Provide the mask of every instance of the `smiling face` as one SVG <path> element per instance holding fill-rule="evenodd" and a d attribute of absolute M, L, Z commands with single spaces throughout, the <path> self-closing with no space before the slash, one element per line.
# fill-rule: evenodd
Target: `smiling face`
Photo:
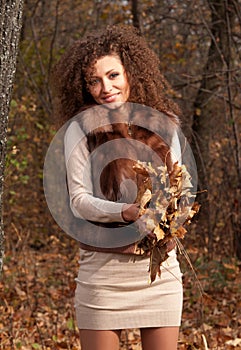
<path fill-rule="evenodd" d="M 88 79 L 88 85 L 89 91 L 95 101 L 99 104 L 104 104 L 116 102 L 126 102 L 129 97 L 130 88 L 124 68 L 118 56 L 114 55 L 107 55 L 97 60 L 93 68 L 93 72 Z"/>

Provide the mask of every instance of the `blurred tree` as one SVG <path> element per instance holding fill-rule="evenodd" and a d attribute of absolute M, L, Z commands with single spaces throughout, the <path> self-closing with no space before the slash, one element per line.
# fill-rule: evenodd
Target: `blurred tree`
<path fill-rule="evenodd" d="M 1 59 L 0 70 L 0 79 L 1 83 L 0 88 L 0 117 L 1 115 L 0 124 L 0 272 L 2 269 L 4 250 L 3 246 L 4 238 L 4 228 L 2 212 L 3 184 L 4 179 L 5 161 L 7 142 L 7 131 L 9 107 L 15 73 L 19 39 L 21 28 L 21 24 L 23 0 L 0 0 L 0 7 L 1 22 L 0 35 L 0 55 Z"/>
<path fill-rule="evenodd" d="M 140 4 L 138 0 L 131 0 L 131 6 L 132 16 L 132 20 L 133 26 L 140 30 L 140 34 L 142 31 L 142 26 L 141 21 L 140 10 L 139 8 Z"/>
<path fill-rule="evenodd" d="M 239 64 L 240 54 L 235 37 L 241 29 L 241 20 L 240 15 L 241 7 L 240 3 L 234 0 L 208 0 L 211 14 L 211 24 L 207 23 L 203 16 L 202 20 L 205 25 L 211 41 L 206 62 L 203 68 L 202 79 L 194 104 L 195 111 L 193 121 L 194 140 L 193 144 L 199 172 L 200 190 L 207 189 L 207 194 L 203 201 L 203 207 L 200 214 L 199 223 L 208 233 L 209 250 L 211 254 L 213 249 L 214 231 L 218 228 L 219 232 L 224 229 L 224 234 L 227 234 L 228 221 L 231 226 L 231 231 L 234 236 L 237 255 L 241 259 L 241 225 L 237 210 L 240 206 L 241 171 L 240 148 L 236 114 L 241 107 L 236 104 L 237 88 L 237 82 L 240 78 Z"/>

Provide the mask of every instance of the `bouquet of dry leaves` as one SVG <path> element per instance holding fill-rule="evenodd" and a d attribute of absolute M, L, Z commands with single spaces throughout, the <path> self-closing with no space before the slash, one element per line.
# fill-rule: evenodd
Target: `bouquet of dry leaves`
<path fill-rule="evenodd" d="M 185 166 L 175 163 L 171 172 L 168 172 L 167 166 L 162 166 L 155 168 L 149 163 L 139 162 L 133 167 L 136 172 L 146 179 L 143 183 L 142 187 L 139 191 L 137 201 L 140 205 L 140 211 L 141 219 L 138 224 L 140 230 L 140 225 L 145 226 L 145 232 L 151 232 L 139 241 L 137 248 L 141 254 L 146 254 L 150 256 L 150 263 L 149 268 L 151 284 L 156 278 L 157 273 L 160 277 L 161 272 L 160 267 L 163 262 L 168 258 L 168 247 L 172 241 L 178 238 L 184 238 L 187 231 L 184 226 L 190 223 L 191 219 L 198 212 L 200 205 L 194 201 L 196 194 L 192 192 L 193 186 L 191 182 L 191 177 Z"/>

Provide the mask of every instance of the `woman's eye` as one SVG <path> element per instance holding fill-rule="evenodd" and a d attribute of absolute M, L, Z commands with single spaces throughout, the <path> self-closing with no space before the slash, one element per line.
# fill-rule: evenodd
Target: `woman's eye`
<path fill-rule="evenodd" d="M 117 78 L 116 77 L 120 74 L 116 72 L 115 73 L 111 73 L 110 76 L 111 79 Z"/>
<path fill-rule="evenodd" d="M 89 81 L 89 85 L 93 86 L 97 84 L 98 84 L 99 80 L 100 79 L 92 79 Z"/>

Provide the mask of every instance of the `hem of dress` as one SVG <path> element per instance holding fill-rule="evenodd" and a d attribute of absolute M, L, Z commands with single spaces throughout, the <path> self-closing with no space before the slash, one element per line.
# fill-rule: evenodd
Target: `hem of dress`
<path fill-rule="evenodd" d="M 91 315 L 83 313 L 80 315 L 76 314 L 77 323 L 78 329 L 101 330 L 106 330 L 129 329 L 151 328 L 170 327 L 180 327 L 181 323 L 180 309 L 177 310 L 173 310 L 173 314 L 168 311 L 166 315 L 166 313 L 161 313 L 158 318 L 156 313 L 150 314 L 149 311 L 146 315 L 142 314 L 138 317 L 133 318 L 133 315 L 126 315 L 124 318 L 121 314 L 119 320 L 117 315 L 113 315 L 112 319 L 108 322 L 106 322 L 107 317 L 103 313 L 103 321 L 95 322 L 91 322 Z M 110 316 L 108 312 L 108 317 L 110 320 Z M 86 321 L 86 320 L 88 320 L 88 325 Z M 177 317 L 178 314 L 180 317 Z"/>

